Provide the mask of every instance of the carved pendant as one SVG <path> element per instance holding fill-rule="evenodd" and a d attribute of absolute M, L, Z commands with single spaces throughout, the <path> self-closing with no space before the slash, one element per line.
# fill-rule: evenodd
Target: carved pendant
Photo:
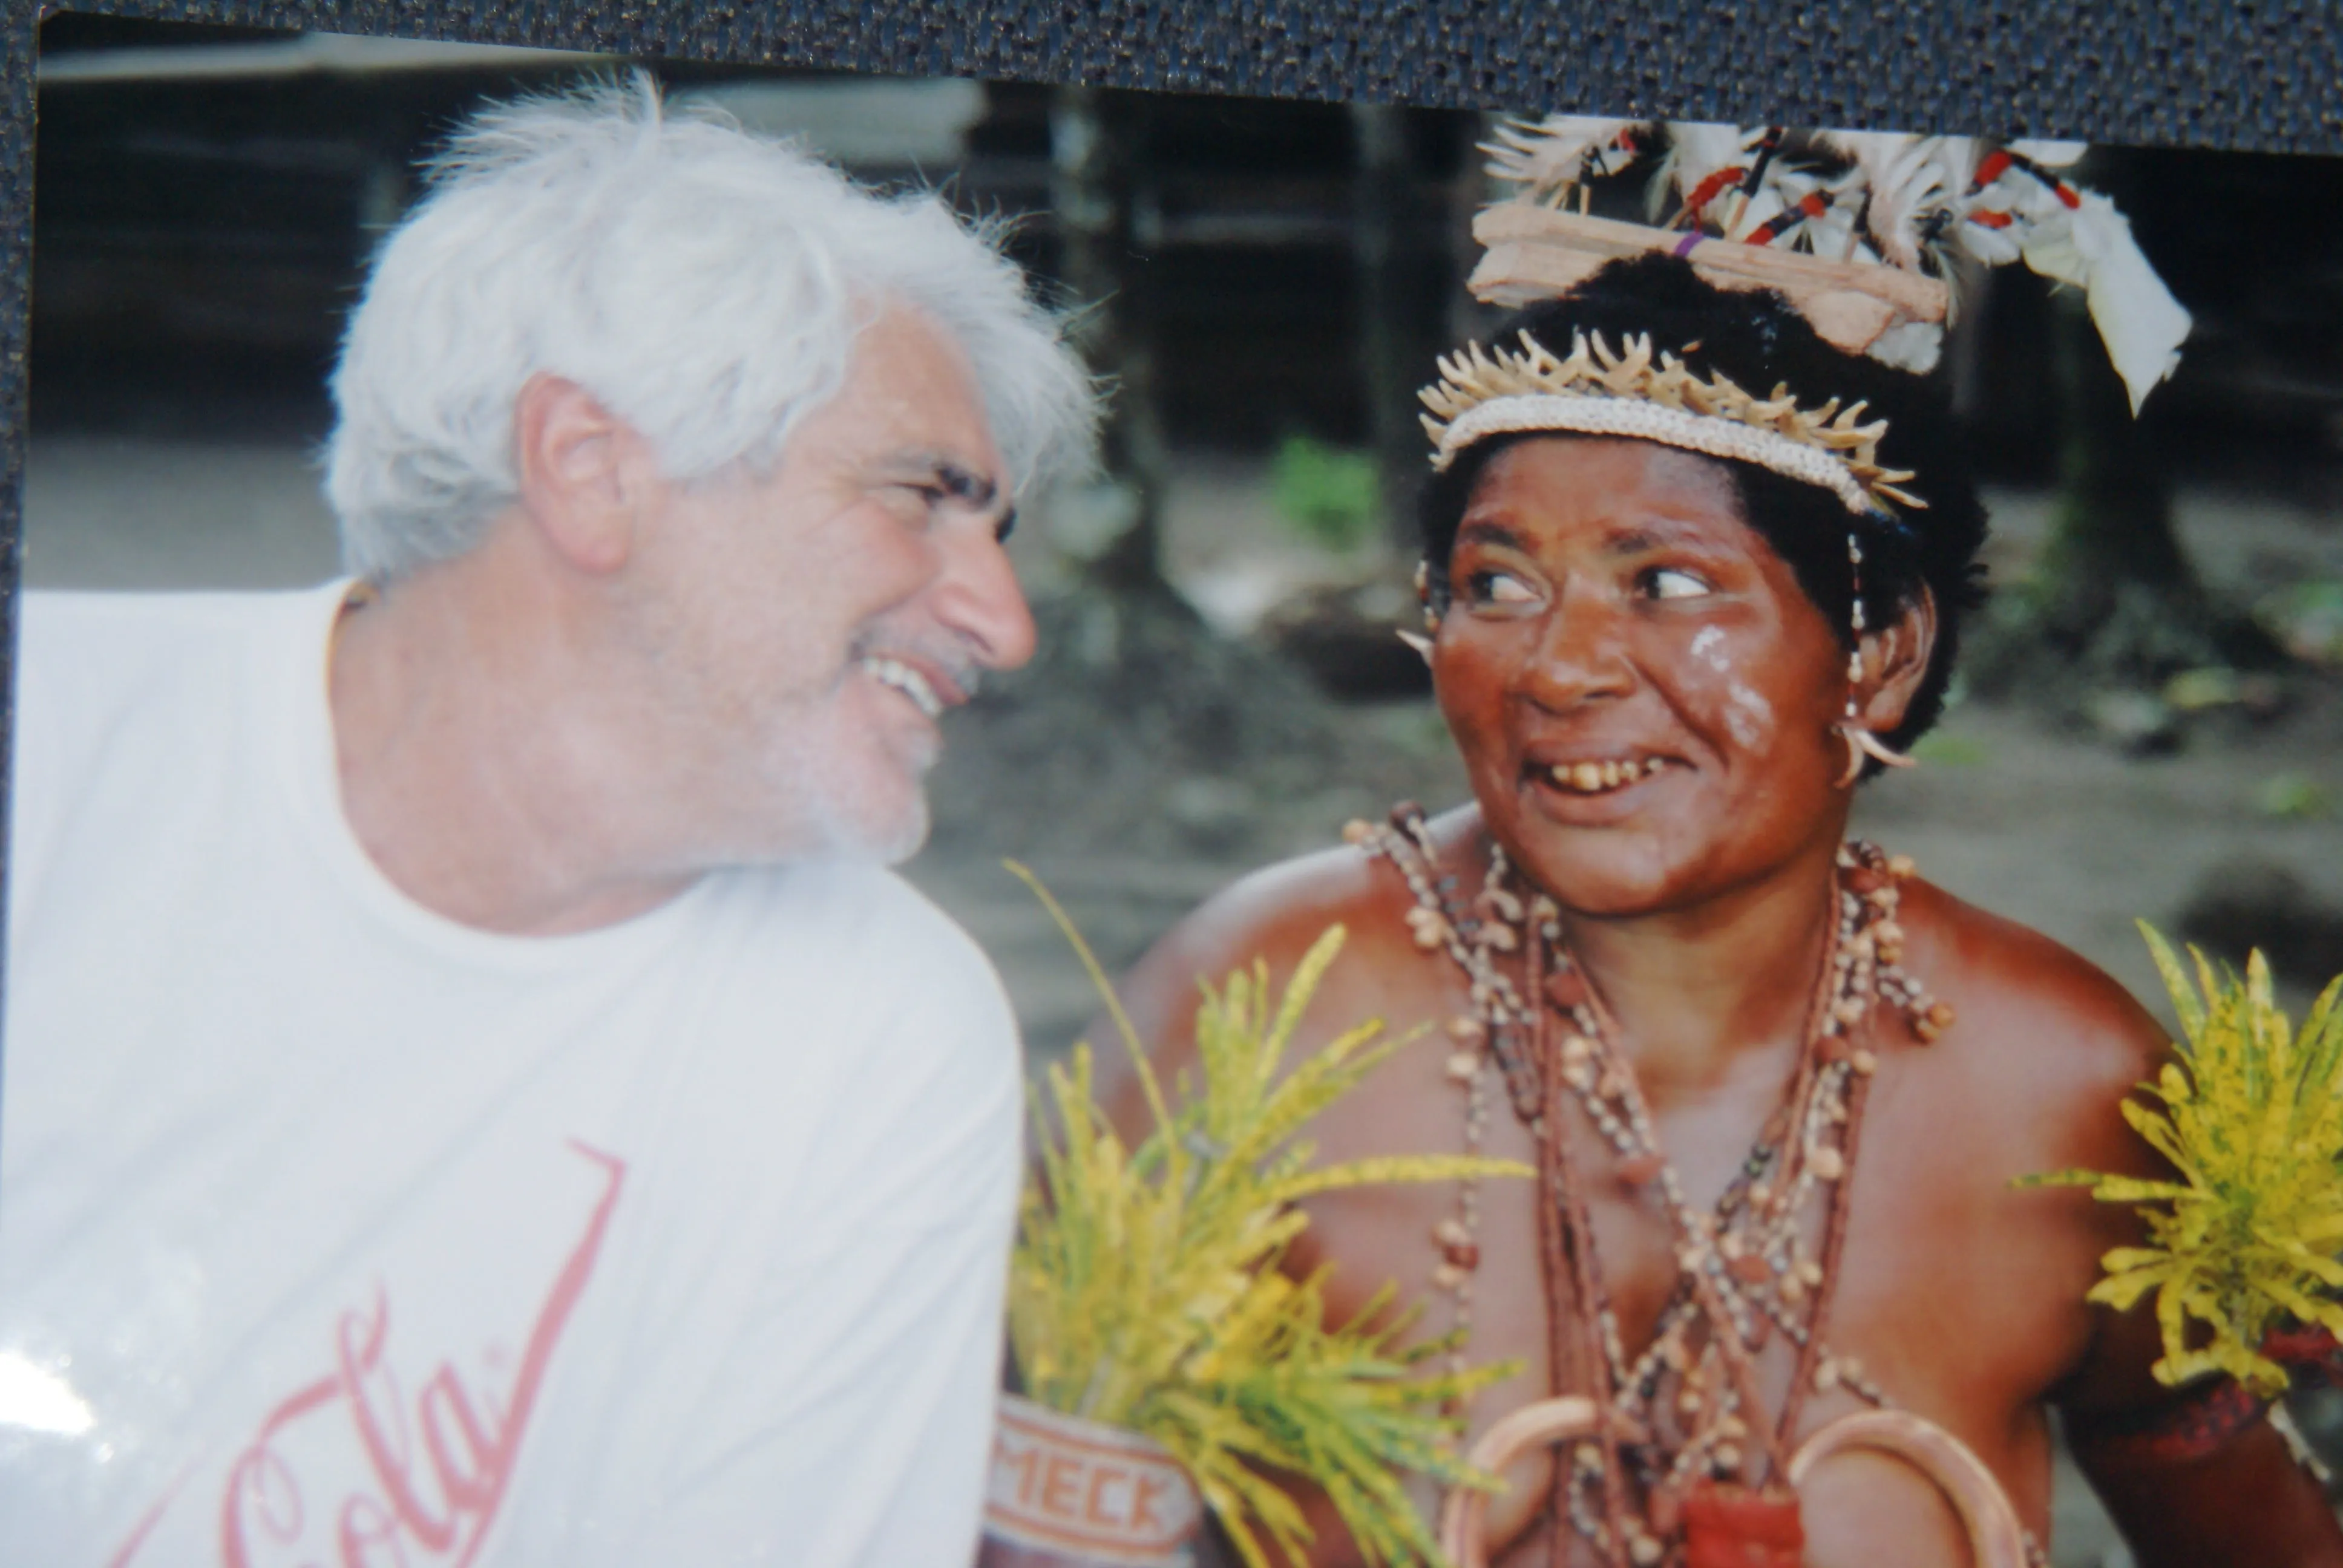
<path fill-rule="evenodd" d="M 1694 1483 L 1684 1494 L 1682 1505 L 1685 1568 L 1800 1568 L 1805 1542 L 1798 1497 L 1786 1487 L 1755 1488 L 1710 1481 Z"/>

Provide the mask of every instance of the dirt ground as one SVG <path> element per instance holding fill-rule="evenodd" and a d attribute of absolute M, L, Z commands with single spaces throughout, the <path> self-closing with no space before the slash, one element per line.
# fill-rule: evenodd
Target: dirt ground
<path fill-rule="evenodd" d="M 1333 842 L 1343 821 L 1412 797 L 1435 808 L 1462 799 L 1461 778 L 1436 715 L 1423 700 L 1340 706 L 1239 632 L 1294 588 L 1370 574 L 1374 558 L 1332 559 L 1291 538 L 1268 508 L 1261 464 L 1192 455 L 1176 467 L 1165 526 L 1170 571 L 1210 620 L 1172 609 L 1117 611 L 1072 592 L 1061 548 L 1083 527 L 1079 507 L 1049 508 L 1017 546 L 1045 633 L 1045 651 L 1029 670 L 996 681 L 952 726 L 932 789 L 938 829 L 909 875 L 972 931 L 1000 964 L 1037 1057 L 1062 1050 L 1091 1015 L 1095 999 L 1063 942 L 1001 860 L 1024 860 L 1057 892 L 1111 968 L 1126 963 L 1196 901 L 1252 867 Z M 2306 670 L 2288 677 L 2263 718 L 2227 705 L 2185 718 L 2156 755 L 2122 750 L 2081 719 L 2084 693 L 2033 691 L 2016 702 L 1960 702 L 1924 749 L 1924 767 L 1865 787 L 1857 826 L 1959 895 L 2044 931 L 2099 963 L 2154 1006 L 2161 1000 L 2132 920 L 2145 917 L 2170 930 L 2208 884 L 2252 866 L 2292 873 L 2317 904 L 2343 910 L 2343 682 Z M 336 556 L 306 452 L 284 447 L 216 447 L 54 435 L 35 439 L 28 460 L 26 578 L 34 588 L 299 585 L 331 574 Z M 2343 579 L 2343 508 L 2230 488 L 2183 493 L 2177 518 L 2197 567 L 2217 588 L 2247 597 L 2298 581 Z M 2054 1550 L 2061 1568 L 2126 1563 L 2086 1491 L 2066 1476 Z M 2006 580 L 2021 573 L 2048 517 L 2039 495 L 1996 495 L 1994 570 Z"/>

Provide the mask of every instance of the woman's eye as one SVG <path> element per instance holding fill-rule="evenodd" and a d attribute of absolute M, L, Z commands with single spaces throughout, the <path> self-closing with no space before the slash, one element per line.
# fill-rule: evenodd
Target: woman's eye
<path fill-rule="evenodd" d="M 1530 602 L 1535 596 L 1528 586 L 1511 573 L 1495 570 L 1478 570 L 1468 574 L 1466 581 L 1469 597 L 1473 602 L 1485 604 L 1515 604 Z"/>
<path fill-rule="evenodd" d="M 1646 598 L 1656 599 L 1674 599 L 1703 596 L 1712 591 L 1710 585 L 1704 579 L 1689 572 L 1672 568 L 1655 568 L 1644 574 L 1640 585 Z"/>

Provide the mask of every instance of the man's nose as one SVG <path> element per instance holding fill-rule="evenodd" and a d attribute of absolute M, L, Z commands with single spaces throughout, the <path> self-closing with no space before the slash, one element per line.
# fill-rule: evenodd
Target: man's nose
<path fill-rule="evenodd" d="M 937 588 L 937 613 L 944 624 L 965 640 L 977 662 L 989 669 L 1014 669 L 1030 661 L 1037 648 L 1037 629 L 1006 549 L 990 519 L 972 519 L 947 543 L 944 568 Z"/>

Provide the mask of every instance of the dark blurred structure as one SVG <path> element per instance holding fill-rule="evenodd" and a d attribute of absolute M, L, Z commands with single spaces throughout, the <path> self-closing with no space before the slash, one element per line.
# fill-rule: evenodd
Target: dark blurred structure
<path fill-rule="evenodd" d="M 369 244 L 413 196 L 415 162 L 480 98 L 551 86 L 623 64 L 536 51 L 475 50 L 60 15 L 43 25 L 35 206 L 33 401 L 35 427 L 315 436 L 324 427 L 319 385 Z M 1295 431 L 1333 441 L 1363 442 L 1373 421 L 1363 377 L 1354 116 L 1343 106 L 1165 96 L 1151 99 L 1143 134 L 1129 146 L 1132 208 L 1120 286 L 1144 292 L 1152 326 L 1171 344 L 1154 388 L 1171 441 L 1257 449 Z M 1059 277 L 1063 236 L 1051 210 L 1053 95 L 1048 85 L 901 83 L 650 62 L 670 91 L 709 93 L 750 124 L 799 125 L 863 179 L 941 183 L 964 209 L 1032 215 L 1019 234 L 1021 258 Z M 1472 116 L 1394 110 L 1376 123 L 1384 237 L 1369 256 L 1376 297 L 1402 304 L 1403 319 L 1383 324 L 1384 365 L 1418 365 L 1441 342 L 1456 279 L 1443 215 L 1478 122 Z M 921 149 L 886 134 L 904 99 L 870 98 L 859 129 L 851 104 L 807 104 L 856 90 L 977 97 L 974 116 Z"/>
<path fill-rule="evenodd" d="M 621 64 L 571 55 L 217 28 L 65 13 L 43 24 L 35 199 L 35 419 L 84 426 L 139 418 L 284 418 L 269 403 L 310 401 L 298 427 L 315 427 L 314 387 L 371 237 L 410 199 L 415 160 L 479 98 L 547 86 Z M 1167 345 L 1156 394 L 1172 443 L 1260 450 L 1289 432 L 1366 447 L 1379 424 L 1366 360 L 1391 378 L 1447 339 L 1463 253 L 1453 230 L 1478 192 L 1475 116 L 1163 95 L 1151 97 L 1144 132 L 1130 147 L 1134 208 L 1123 268 L 1145 287 L 1151 317 Z M 2117 154 L 2121 196 L 2143 246 L 2197 321 L 2180 375 L 2148 402 L 2146 430 L 2168 461 L 2231 472 L 2343 445 L 2343 161 L 2142 149 Z M 1034 214 L 1021 240 L 1029 259 L 1057 274 L 1050 86 L 989 83 L 950 161 L 908 166 L 842 144 L 832 150 L 867 178 L 945 180 L 965 207 Z M 1986 340 L 1964 398 L 1989 469 L 2003 478 L 2047 480 L 2054 457 L 2049 304 L 2039 280 L 2008 269 L 1969 312 Z M 731 91 L 891 84 L 653 62 L 670 89 Z"/>
<path fill-rule="evenodd" d="M 353 40 L 64 13 L 43 24 L 35 209 L 35 419 L 105 424 L 129 413 L 110 381 L 186 393 L 193 418 L 232 417 L 244 398 L 297 395 L 324 360 L 370 238 L 409 198 L 414 160 L 479 97 L 549 85 L 618 64 L 541 52 Z M 1371 335 L 1385 364 L 1412 365 L 1447 337 L 1461 254 L 1453 228 L 1477 189 L 1476 117 L 1460 113 L 1156 95 L 1133 158 L 1136 207 L 1127 266 L 1145 276 L 1151 308 L 1169 343 L 1158 396 L 1173 442 L 1257 448 L 1292 430 L 1365 446 L 1376 422 L 1361 361 Z M 2254 467 L 2258 453 L 2333 448 L 2343 437 L 2343 160 L 2143 149 L 2121 154 L 2121 196 L 2143 246 L 2197 321 L 2181 376 L 2152 398 L 2145 417 L 2157 449 L 2193 467 Z M 1988 341 L 1966 398 L 1988 466 L 2003 477 L 2047 478 L 2053 457 L 2047 290 L 2011 269 L 1971 311 Z M 924 167 L 970 207 L 1037 213 L 1023 240 L 1031 258 L 1054 272 L 1057 230 L 1050 216 L 1051 87 L 991 84 L 951 166 Z M 737 68 L 668 63 L 652 67 L 673 88 L 820 83 Z M 842 151 L 866 177 L 902 178 L 913 171 L 862 163 Z"/>
<path fill-rule="evenodd" d="M 965 210 L 1028 215 L 1014 240 L 1021 261 L 1101 308 L 1101 368 L 1125 375 L 1119 478 L 1149 516 L 1147 471 L 1194 451 L 1264 454 L 1294 436 L 1372 455 L 1388 528 L 1403 533 L 1420 456 L 1412 395 L 1437 349 L 1486 320 L 1460 287 L 1474 252 L 1465 229 L 1483 191 L 1480 116 L 1444 111 L 1099 92 L 1030 85 L 860 78 L 650 62 L 671 93 L 706 95 L 758 128 L 798 131 L 866 181 L 940 184 Z M 369 246 L 415 196 L 417 161 L 480 99 L 551 87 L 628 63 L 569 55 L 208 27 L 61 13 L 42 25 L 31 348 L 32 427 L 41 431 L 313 442 L 327 427 L 323 378 Z M 1954 392 L 1991 480 L 2068 490 L 2147 498 L 2104 532 L 2133 531 L 2072 573 L 2096 627 L 2109 577 L 2146 581 L 2151 567 L 2185 568 L 2165 517 L 2169 485 L 2207 478 L 2331 506 L 2343 468 L 2343 160 L 2111 148 L 2096 154 L 2089 178 L 2117 196 L 2147 254 L 2197 320 L 2179 373 L 2109 445 L 2122 486 L 2079 486 L 2072 435 L 2083 421 L 2071 374 L 2076 328 L 2040 278 L 2006 267 L 1968 300 L 1950 360 Z M 1308 630 L 1332 628 L 1342 647 L 1384 633 L 1342 606 L 1321 606 Z M 1640 172 L 1595 198 L 1630 216 L 1641 209 Z M 2201 637 L 2176 656 L 2183 665 L 2231 657 Z M 2082 664 L 2089 628 L 2049 658 Z M 1404 670 L 1376 691 L 1421 683 Z"/>
<path fill-rule="evenodd" d="M 2343 910 L 2328 905 L 2290 869 L 2269 861 L 2247 859 L 2220 866 L 2202 879 L 2179 913 L 2178 936 L 2242 970 L 2250 951 L 2259 950 L 2278 979 L 2312 992 L 2343 971 Z"/>

